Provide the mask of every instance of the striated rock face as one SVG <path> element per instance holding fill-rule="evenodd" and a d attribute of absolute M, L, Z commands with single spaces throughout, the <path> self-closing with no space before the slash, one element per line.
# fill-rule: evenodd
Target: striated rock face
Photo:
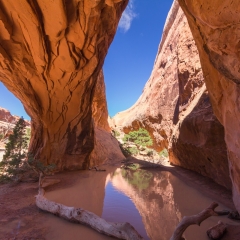
<path fill-rule="evenodd" d="M 171 163 L 196 171 L 213 179 L 220 184 L 231 189 L 231 182 L 229 176 L 226 146 L 224 140 L 224 130 L 222 126 L 214 115 L 205 85 L 198 51 L 186 18 L 177 1 L 175 1 L 169 13 L 165 26 L 162 38 L 151 75 L 145 86 L 142 94 L 134 106 L 127 110 L 118 114 L 113 118 L 112 123 L 113 127 L 122 129 L 125 133 L 143 127 L 147 129 L 154 140 L 153 148 L 158 151 L 168 147 L 169 150 Z"/>
<path fill-rule="evenodd" d="M 233 198 L 238 211 L 240 211 L 240 124 L 240 101 L 240 64 L 239 45 L 240 33 L 239 29 L 240 15 L 240 8 L 239 1 L 235 0 L 231 1 L 208 1 L 178 0 L 187 17 L 190 27 L 198 48 L 203 70 L 204 76 L 215 114 L 224 127 L 225 131 L 225 139 L 227 146 L 229 160 L 230 172 L 233 184 Z"/>
<path fill-rule="evenodd" d="M 118 141 L 112 136 L 111 132 L 111 128 L 109 127 L 108 120 L 107 102 L 106 101 L 105 88 L 103 72 L 101 71 L 97 79 L 92 105 L 92 113 L 95 124 L 94 127 L 94 148 L 90 156 L 89 161 L 89 165 L 94 166 L 98 165 L 99 163 L 109 161 L 113 161 L 117 159 L 123 159 L 124 157 L 121 151 L 120 152 Z"/>
<path fill-rule="evenodd" d="M 102 109 L 98 114 L 98 100 L 106 115 L 106 104 L 102 101 L 105 97 L 101 95 L 99 99 L 98 92 L 104 91 L 103 83 L 99 83 L 98 77 L 107 51 L 115 33 L 120 16 L 127 4 L 128 0 L 56 0 L 52 1 L 44 0 L 29 1 L 25 0 L 16 1 L 12 0 L 5 0 L 0 2 L 0 77 L 5 86 L 21 100 L 28 114 L 32 119 L 32 137 L 29 150 L 34 153 L 36 158 L 40 159 L 43 163 L 55 163 L 59 169 L 86 168 L 93 163 L 91 157 L 94 153 L 98 136 L 105 134 L 108 127 Z M 104 151 L 103 157 L 93 160 L 102 163 L 106 157 L 106 153 L 113 150 L 109 148 Z M 97 84 L 101 89 L 96 89 Z"/>

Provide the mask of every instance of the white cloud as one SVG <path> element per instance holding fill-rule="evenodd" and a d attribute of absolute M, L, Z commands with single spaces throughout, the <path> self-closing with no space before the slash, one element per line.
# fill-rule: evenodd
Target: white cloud
<path fill-rule="evenodd" d="M 126 32 L 130 29 L 131 25 L 131 24 L 133 20 L 137 15 L 134 11 L 134 0 L 130 0 L 127 7 L 123 13 L 119 23 L 119 28 L 120 28 L 125 32 Z"/>

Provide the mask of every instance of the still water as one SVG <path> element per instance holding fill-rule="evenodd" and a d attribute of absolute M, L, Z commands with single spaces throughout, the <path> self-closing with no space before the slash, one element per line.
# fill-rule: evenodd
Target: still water
<path fill-rule="evenodd" d="M 184 216 L 198 213 L 210 205 L 214 200 L 202 194 L 195 188 L 188 185 L 188 184 L 167 171 L 151 170 L 142 170 L 140 169 L 135 171 L 122 169 L 116 169 L 103 172 L 82 172 L 78 174 L 74 183 L 62 188 L 56 189 L 47 193 L 47 198 L 54 201 L 70 206 L 81 207 L 103 217 L 105 220 L 113 222 L 130 222 L 135 228 L 145 239 L 158 240 L 169 240 L 176 226 L 182 218 Z M 101 235 L 90 229 L 84 226 L 67 222 L 54 216 L 48 216 L 46 223 L 48 227 L 47 239 L 56 240 L 68 240 L 87 239 L 91 240 L 108 239 L 112 238 Z M 224 217 L 211 217 L 202 223 L 201 227 L 197 226 L 192 226 L 188 228 L 184 236 L 186 240 L 207 240 L 206 231 L 208 228 L 214 225 L 220 220 L 233 223 L 232 221 Z M 219 209 L 227 209 L 227 207 L 220 205 Z"/>

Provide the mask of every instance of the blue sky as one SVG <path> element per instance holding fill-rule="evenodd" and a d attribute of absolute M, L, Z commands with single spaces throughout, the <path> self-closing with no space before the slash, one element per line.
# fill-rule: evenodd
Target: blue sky
<path fill-rule="evenodd" d="M 173 0 L 130 0 L 129 4 L 123 15 L 113 42 L 109 50 L 103 67 L 104 71 L 107 98 L 109 113 L 110 116 L 114 116 L 117 112 L 125 110 L 133 105 L 137 100 L 141 94 L 145 84 L 150 76 L 153 66 L 165 21 Z M 14 95 L 7 90 L 0 81 L 0 106 L 8 109 L 13 114 L 29 119 L 20 101 L 14 97 Z"/>
<path fill-rule="evenodd" d="M 132 106 L 140 96 L 145 84 L 150 76 L 160 41 L 164 25 L 169 11 L 173 1 L 171 0 L 130 0 L 129 4 L 124 14 L 120 22 L 119 27 L 113 42 L 108 52 L 103 69 L 104 69 L 104 74 L 106 87 L 109 116 L 113 116 L 118 112 L 125 110 Z M 123 22 L 124 15 L 129 15 Z M 132 21 L 125 21 L 127 19 Z"/>

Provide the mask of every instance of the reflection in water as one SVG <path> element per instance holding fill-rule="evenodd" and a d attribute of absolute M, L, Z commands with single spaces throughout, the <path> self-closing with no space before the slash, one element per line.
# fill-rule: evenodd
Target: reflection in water
<path fill-rule="evenodd" d="M 114 222 L 130 222 L 139 232 L 145 239 L 158 240 L 169 240 L 176 226 L 183 216 L 196 214 L 209 206 L 212 201 L 193 188 L 187 185 L 180 179 L 176 177 L 169 172 L 156 170 L 143 170 L 139 169 L 135 171 L 131 170 L 117 169 L 109 169 L 105 172 L 95 172 L 91 171 L 73 172 L 63 174 L 61 183 L 54 189 L 48 189 L 46 196 L 49 200 L 58 202 L 68 206 L 81 207 L 105 218 L 106 220 Z M 44 214 L 43 227 L 47 229 L 46 240 L 78 240 L 76 239 L 103 240 L 112 239 L 112 238 L 102 235 L 91 229 L 79 224 L 73 224 L 49 214 Z M 216 224 L 218 220 L 223 220 L 222 218 L 216 217 L 211 217 L 202 223 L 200 227 L 196 226 L 192 226 L 188 228 L 185 234 L 185 239 L 190 240 L 207 240 L 206 229 Z M 224 217 L 225 222 L 231 222 Z"/>
<path fill-rule="evenodd" d="M 107 193 L 105 197 L 102 218 L 103 218 L 108 221 L 112 222 L 116 222 L 116 218 L 118 223 L 119 222 L 129 222 L 139 233 L 144 239 L 148 240 L 149 238 L 144 227 L 144 225 L 142 221 L 142 218 L 135 206 L 133 202 L 125 195 L 114 188 L 111 182 L 108 182 L 107 186 L 106 187 L 106 193 Z"/>
<path fill-rule="evenodd" d="M 208 206 L 213 201 L 196 190 L 190 187 L 169 172 L 150 170 L 152 171 L 139 169 L 136 171 L 130 170 L 118 169 L 109 177 L 108 177 L 104 203 L 103 217 L 111 221 L 128 221 L 142 234 L 145 239 L 158 240 L 169 240 L 176 226 L 183 216 L 196 214 Z M 201 228 L 197 226 L 192 226 L 185 232 L 185 239 L 192 240 L 201 240 L 208 239 L 205 230 L 216 224 L 220 217 L 213 217 L 203 222 Z M 147 233 L 143 232 L 145 228 Z"/>
<path fill-rule="evenodd" d="M 173 188 L 169 181 L 169 174 L 171 173 L 165 172 L 158 173 L 144 170 L 140 170 L 135 171 L 122 169 L 117 169 L 111 177 L 111 181 L 115 189 L 125 194 L 127 199 L 131 199 L 134 204 L 141 216 L 140 218 L 144 224 L 148 237 L 153 240 L 169 239 L 181 216 L 175 208 L 173 197 Z M 105 206 L 111 205 L 111 208 L 115 208 L 115 214 L 119 214 L 117 208 L 124 209 L 126 213 L 131 212 L 129 204 L 125 206 L 125 201 L 121 199 L 114 201 L 108 200 Z M 138 230 L 142 227 L 136 223 L 136 218 L 129 214 L 129 216 L 125 216 L 125 220 L 126 218 Z M 111 199 L 111 192 L 106 191 L 105 199 Z M 109 211 L 104 205 L 103 212 L 105 216 L 108 215 Z M 116 218 L 111 220 L 116 222 Z M 145 234 L 144 238 L 148 239 Z"/>

